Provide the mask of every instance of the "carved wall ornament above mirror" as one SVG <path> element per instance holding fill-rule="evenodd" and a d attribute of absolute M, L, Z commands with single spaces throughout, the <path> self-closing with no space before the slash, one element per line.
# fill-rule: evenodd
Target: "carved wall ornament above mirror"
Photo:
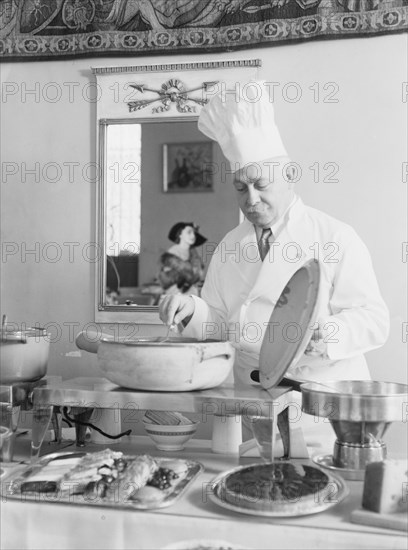
<path fill-rule="evenodd" d="M 259 78 L 257 72 L 262 63 L 257 59 L 200 62 L 122 67 L 104 67 L 94 68 L 99 96 L 97 104 L 97 156 L 100 167 L 97 194 L 97 238 L 101 254 L 97 264 L 95 321 L 100 322 L 133 322 L 153 324 L 160 324 L 157 304 L 162 294 L 168 292 L 164 287 L 159 272 L 163 255 L 174 244 L 169 238 L 170 229 L 181 222 L 197 224 L 206 240 L 202 245 L 195 247 L 204 274 L 216 245 L 227 232 L 239 223 L 239 209 L 235 202 L 231 201 L 230 190 L 221 174 L 220 168 L 225 160 L 217 144 L 204 136 L 197 128 L 197 121 L 201 108 L 221 89 L 232 90 L 235 85 Z M 171 146 L 183 144 L 182 152 L 197 150 L 186 145 L 207 141 L 212 144 L 212 193 L 203 193 L 204 187 L 194 188 L 194 180 L 186 177 L 189 184 L 183 193 L 168 193 L 164 184 L 164 153 Z M 188 174 L 189 157 L 182 158 L 177 154 L 173 159 L 174 166 L 166 169 Z M 197 158 L 192 166 L 197 170 Z"/>
<path fill-rule="evenodd" d="M 180 79 L 171 79 L 166 81 L 162 84 L 160 89 L 152 89 L 143 84 L 131 84 L 129 86 L 142 93 L 152 92 L 160 96 L 153 99 L 144 99 L 128 102 L 129 112 L 140 110 L 156 102 L 160 102 L 163 104 L 152 108 L 151 113 L 153 114 L 162 113 L 171 109 L 174 105 L 179 113 L 196 113 L 197 110 L 196 105 L 192 105 L 188 102 L 194 102 L 201 106 L 205 105 L 209 100 L 205 98 L 188 95 L 198 90 L 208 92 L 216 87 L 219 81 L 207 82 L 203 82 L 201 86 L 190 89 L 186 89 L 185 85 Z"/>

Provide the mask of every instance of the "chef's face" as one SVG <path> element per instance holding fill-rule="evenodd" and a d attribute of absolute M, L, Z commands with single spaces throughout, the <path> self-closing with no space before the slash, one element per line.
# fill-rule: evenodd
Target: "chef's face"
<path fill-rule="evenodd" d="M 293 184 L 288 173 L 284 167 L 288 160 L 283 161 L 276 165 L 277 159 L 267 159 L 266 160 L 248 164 L 234 173 L 234 185 L 238 199 L 238 203 L 243 213 L 250 222 L 259 227 L 267 227 L 276 222 L 285 211 L 294 197 Z"/>
<path fill-rule="evenodd" d="M 185 226 L 187 227 L 184 227 L 179 236 L 179 242 L 187 244 L 191 246 L 195 244 L 196 238 L 194 228 L 190 226 Z"/>

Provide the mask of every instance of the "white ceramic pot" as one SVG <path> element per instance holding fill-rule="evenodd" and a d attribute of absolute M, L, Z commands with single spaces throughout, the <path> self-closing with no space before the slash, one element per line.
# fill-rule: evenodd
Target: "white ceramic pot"
<path fill-rule="evenodd" d="M 218 386 L 228 377 L 233 365 L 235 350 L 229 342 L 212 340 L 200 341 L 190 338 L 171 338 L 163 342 L 161 338 L 143 338 L 136 340 L 115 340 L 101 337 L 99 341 L 89 341 L 87 334 L 83 332 L 77 336 L 76 343 L 79 348 L 92 352 L 97 353 L 99 368 L 107 379 L 123 387 L 140 390 L 159 391 L 186 391 L 206 389 Z"/>
<path fill-rule="evenodd" d="M 1 384 L 12 384 L 20 382 L 33 382 L 38 380 L 46 375 L 49 355 L 50 336 L 44 329 L 38 328 L 26 328 L 28 329 L 17 331 L 12 331 L 5 329 L 1 329 L 0 364 L 0 380 Z"/>

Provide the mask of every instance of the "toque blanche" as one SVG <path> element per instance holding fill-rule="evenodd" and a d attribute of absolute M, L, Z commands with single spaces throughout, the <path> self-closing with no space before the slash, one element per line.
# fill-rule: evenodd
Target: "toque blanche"
<path fill-rule="evenodd" d="M 268 87 L 264 81 L 251 81 L 247 83 L 236 83 L 235 90 L 225 90 L 212 97 L 209 102 L 202 108 L 198 122 L 198 128 L 205 135 L 218 142 L 225 156 L 229 161 L 233 170 L 237 170 L 250 163 L 255 163 L 269 158 L 282 157 L 288 156 L 274 119 L 274 109 L 269 93 Z"/>

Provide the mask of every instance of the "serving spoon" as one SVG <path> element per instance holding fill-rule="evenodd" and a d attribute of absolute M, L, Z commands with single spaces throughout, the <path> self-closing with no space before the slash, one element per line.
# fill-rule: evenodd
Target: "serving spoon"
<path fill-rule="evenodd" d="M 171 323 L 173 324 L 168 325 L 167 333 L 163 339 L 159 340 L 158 344 L 159 343 L 162 344 L 169 340 L 171 332 L 177 332 L 177 327 L 176 323 Z"/>

